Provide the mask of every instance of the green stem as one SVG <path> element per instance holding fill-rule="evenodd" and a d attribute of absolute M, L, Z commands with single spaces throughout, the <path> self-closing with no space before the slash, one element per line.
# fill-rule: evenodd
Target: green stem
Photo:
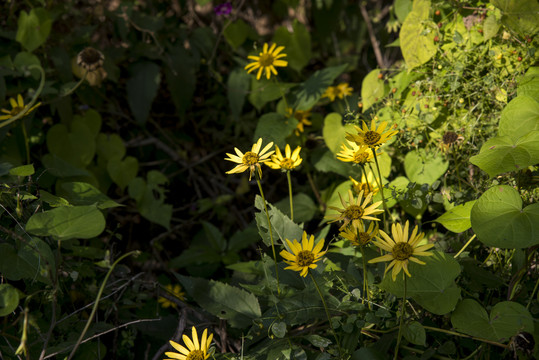
<path fill-rule="evenodd" d="M 406 294 L 407 292 L 407 283 L 406 274 L 403 273 L 404 281 L 404 290 L 403 299 L 401 305 L 400 317 L 399 328 L 396 347 L 395 348 L 394 360 L 398 359 L 398 352 L 402 336 L 402 330 L 404 321 L 405 313 Z"/>
<path fill-rule="evenodd" d="M 66 92 L 62 94 L 61 93 L 61 97 L 63 97 L 67 96 L 71 94 L 83 83 L 87 76 L 88 72 L 86 69 L 83 76 L 75 86 Z"/>
<path fill-rule="evenodd" d="M 422 326 L 427 330 L 431 330 L 433 331 L 445 333 L 451 335 L 467 338 L 474 340 L 479 341 L 493 345 L 507 349 L 509 345 L 502 344 L 497 342 L 481 338 L 468 335 L 449 330 L 442 329 L 434 327 L 426 326 Z"/>
<path fill-rule="evenodd" d="M 256 174 L 256 178 L 264 206 L 265 211 L 267 218 L 270 237 L 272 250 L 274 261 L 276 276 L 277 284 L 277 288 L 278 294 L 280 294 L 279 275 L 278 270 L 276 253 L 275 248 L 273 235 L 271 223 L 269 215 L 269 213 L 264 195 L 259 176 L 258 171 Z"/>
<path fill-rule="evenodd" d="M 41 72 L 41 77 L 39 86 L 34 95 L 32 99 L 18 114 L 11 118 L 0 123 L 0 128 L 6 126 L 19 119 L 23 117 L 27 114 L 28 110 L 31 109 L 36 102 L 42 91 L 44 87 L 45 83 L 45 73 L 43 69 L 40 65 L 31 65 L 27 68 L 30 70 L 33 69 L 37 69 Z"/>
<path fill-rule="evenodd" d="M 526 309 L 529 309 L 531 302 L 534 297 L 539 285 L 539 278 L 538 278 L 535 284 L 534 288 L 530 297 L 527 304 Z"/>
<path fill-rule="evenodd" d="M 289 108 L 288 103 L 277 78 L 278 77 L 273 77 L 274 82 L 277 84 L 282 98 L 284 102 L 285 106 L 285 112 Z M 294 115 L 294 113 L 292 113 L 292 118 Z M 291 110 L 294 111 L 294 109 Z"/>
<path fill-rule="evenodd" d="M 293 201 L 292 185 L 290 171 L 286 171 L 287 175 L 289 194 L 290 202 L 290 209 L 291 219 L 293 222 L 294 218 Z"/>
<path fill-rule="evenodd" d="M 30 164 L 30 154 L 28 137 L 25 124 L 24 125 L 24 121 L 25 120 L 21 121 L 22 130 L 24 139 L 26 155 L 26 164 Z"/>
<path fill-rule="evenodd" d="M 318 292 L 324 307 L 329 324 L 331 330 L 335 338 L 337 345 L 339 353 L 339 358 L 343 359 L 342 358 L 342 352 L 339 339 L 332 325 L 331 319 L 326 302 L 325 301 L 321 291 L 315 279 L 310 270 L 308 268 L 308 272 Z"/>
<path fill-rule="evenodd" d="M 68 356 L 67 360 L 71 359 L 81 343 L 83 338 L 87 331 L 97 310 L 99 302 L 109 277 L 117 264 L 125 258 L 131 255 L 139 256 L 140 251 L 132 251 L 123 255 L 116 260 L 112 265 L 108 271 L 103 281 L 99 290 L 92 309 L 85 326 L 69 356 Z"/>
<path fill-rule="evenodd" d="M 362 298 L 362 305 L 364 302 L 364 297 L 366 293 L 366 295 L 369 308 L 370 309 L 372 309 L 370 298 L 370 294 L 368 286 L 367 265 L 366 259 L 365 256 L 364 246 L 360 245 L 362 257 L 363 267 L 363 287 L 364 295 Z M 359 238 L 359 233 L 358 235 L 358 240 Z"/>
<path fill-rule="evenodd" d="M 386 216 L 386 211 L 389 216 L 389 210 L 388 210 L 384 194 L 382 183 L 382 179 L 379 165 L 376 153 L 376 149 L 372 148 L 378 174 L 378 178 L 379 180 L 377 181 L 380 191 L 383 203 L 384 211 L 383 215 L 384 225 L 387 230 L 388 226 Z"/>

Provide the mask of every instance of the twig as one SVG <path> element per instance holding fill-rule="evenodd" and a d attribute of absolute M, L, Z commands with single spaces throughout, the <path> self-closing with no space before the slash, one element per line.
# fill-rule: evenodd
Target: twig
<path fill-rule="evenodd" d="M 186 321 L 187 309 L 183 307 L 180 317 L 176 331 L 173 337 L 173 341 L 179 342 L 180 337 L 182 333 L 184 333 L 186 325 Z M 158 360 L 168 347 L 170 346 L 169 343 L 166 343 L 160 347 L 153 357 L 152 360 Z"/>
<path fill-rule="evenodd" d="M 367 11 L 364 5 L 360 3 L 360 10 L 363 18 L 364 18 L 369 34 L 370 41 L 372 45 L 378 65 L 381 70 L 386 68 L 384 60 L 378 43 L 375 35 L 374 30 Z"/>

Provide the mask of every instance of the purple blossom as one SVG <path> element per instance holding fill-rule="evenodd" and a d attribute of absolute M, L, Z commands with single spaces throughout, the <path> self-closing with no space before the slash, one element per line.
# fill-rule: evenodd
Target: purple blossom
<path fill-rule="evenodd" d="M 220 15 L 228 15 L 231 13 L 232 9 L 232 5 L 230 2 L 226 2 L 222 4 L 220 4 L 214 7 L 214 13 L 219 16 Z"/>

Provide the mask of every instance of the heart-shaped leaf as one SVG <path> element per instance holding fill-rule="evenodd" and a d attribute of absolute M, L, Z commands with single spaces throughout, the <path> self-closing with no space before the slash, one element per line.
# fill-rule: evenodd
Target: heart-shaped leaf
<path fill-rule="evenodd" d="M 108 162 L 107 166 L 107 170 L 111 178 L 122 190 L 136 177 L 138 170 L 138 161 L 135 157 L 127 156 L 123 161 L 117 158 L 113 158 Z"/>
<path fill-rule="evenodd" d="M 423 148 L 418 150 L 408 152 L 405 157 L 404 164 L 406 174 L 409 180 L 418 184 L 422 184 L 426 183 L 432 185 L 437 179 L 443 175 L 448 168 L 448 162 L 443 160 L 443 157 L 437 156 L 433 154 L 427 154 Z"/>
<path fill-rule="evenodd" d="M 324 122 L 322 134 L 323 134 L 324 140 L 329 149 L 336 155 L 341 149 L 341 145 L 344 143 L 349 147 L 345 139 L 346 132 L 356 133 L 355 129 L 353 125 L 349 124 L 344 125 L 342 122 L 342 116 L 337 113 L 330 113 L 325 117 Z"/>
<path fill-rule="evenodd" d="M 50 33 L 52 25 L 52 19 L 48 12 L 43 8 L 34 8 L 28 13 L 24 10 L 20 12 L 17 29 L 16 40 L 18 42 L 26 49 L 31 52 L 35 50 L 45 42 Z"/>
<path fill-rule="evenodd" d="M 507 185 L 500 185 L 488 189 L 477 201 L 474 205 L 471 212 L 471 225 L 479 240 L 488 246 L 503 248 L 525 248 L 539 244 L 539 203 L 535 203 L 522 208 L 522 200 L 517 190 Z"/>
<path fill-rule="evenodd" d="M 439 217 L 435 221 L 441 224 L 449 230 L 456 233 L 464 232 L 471 227 L 471 223 L 470 218 L 471 210 L 476 201 L 474 200 L 460 205 L 456 206 Z"/>
<path fill-rule="evenodd" d="M 413 2 L 413 9 L 406 18 L 403 24 L 399 36 L 401 49 L 405 62 L 410 70 L 425 63 L 430 60 L 435 53 L 437 48 L 434 42 L 435 31 L 430 30 L 436 28 L 436 24 L 429 20 L 429 12 L 431 8 L 431 2 L 428 0 L 417 0 Z"/>
<path fill-rule="evenodd" d="M 456 308 L 451 317 L 451 323 L 457 330 L 466 334 L 498 342 L 506 342 L 513 336 L 520 332 L 525 331 L 533 333 L 534 329 L 533 318 L 525 307 L 518 303 L 509 301 L 499 302 L 493 307 L 489 316 L 486 310 L 477 302 L 471 299 L 464 299 Z"/>
<path fill-rule="evenodd" d="M 95 154 L 95 139 L 92 130 L 82 122 L 75 122 L 71 131 L 63 124 L 56 124 L 48 131 L 46 139 L 48 148 L 51 153 L 61 158 L 72 165 L 84 169 L 92 160 Z"/>
<path fill-rule="evenodd" d="M 0 284 L 0 317 L 8 315 L 16 309 L 19 303 L 19 296 L 17 291 L 12 285 L 8 284 Z"/>
<path fill-rule="evenodd" d="M 385 97 L 385 88 L 384 81 L 379 78 L 380 70 L 376 69 L 368 73 L 365 77 L 362 82 L 361 92 L 362 110 L 364 112 L 381 99 Z"/>
<path fill-rule="evenodd" d="M 119 135 L 115 134 L 108 134 L 100 133 L 97 137 L 96 141 L 97 147 L 97 152 L 98 156 L 102 157 L 107 160 L 113 159 L 114 158 L 121 159 L 125 156 L 126 150 L 125 146 L 122 139 Z"/>
<path fill-rule="evenodd" d="M 500 119 L 498 136 L 508 136 L 514 141 L 526 135 L 530 132 L 535 130 L 539 130 L 539 102 L 530 96 L 523 96 L 519 95 L 507 104 L 507 105 L 503 110 Z"/>

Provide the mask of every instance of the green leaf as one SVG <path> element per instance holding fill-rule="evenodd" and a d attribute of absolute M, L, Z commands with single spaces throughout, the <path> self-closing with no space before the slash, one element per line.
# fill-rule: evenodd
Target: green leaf
<path fill-rule="evenodd" d="M 194 58 L 181 44 L 165 53 L 167 59 L 163 59 L 165 63 L 169 63 L 171 67 L 165 67 L 166 81 L 172 99 L 176 108 L 180 115 L 184 115 L 186 110 L 191 106 L 192 100 L 196 85 L 196 80 L 197 68 L 199 65 L 199 60 Z"/>
<path fill-rule="evenodd" d="M 90 176 L 89 172 L 70 163 L 58 156 L 53 154 L 45 154 L 42 158 L 42 162 L 46 168 L 48 172 L 57 177 L 61 177 L 84 176 L 82 177 Z"/>
<path fill-rule="evenodd" d="M 94 158 L 96 149 L 95 142 L 95 138 L 92 130 L 85 124 L 81 122 L 74 122 L 71 131 L 63 124 L 57 124 L 50 128 L 46 137 L 47 146 L 51 154 L 56 155 L 72 165 L 79 168 L 84 169 Z"/>
<path fill-rule="evenodd" d="M 17 307 L 19 303 L 19 296 L 17 291 L 12 285 L 8 284 L 0 284 L 0 317 L 6 316 L 13 312 Z"/>
<path fill-rule="evenodd" d="M 491 3 L 502 11 L 502 23 L 514 31 L 523 36 L 533 36 L 539 29 L 539 3 L 536 1 L 510 0 L 493 0 Z"/>
<path fill-rule="evenodd" d="M 97 236 L 102 233 L 105 228 L 105 220 L 103 215 L 99 209 L 95 206 L 78 206 L 74 207 L 61 207 L 46 211 L 34 214 L 28 221 L 26 225 L 26 231 L 37 236 L 52 236 L 62 240 L 66 240 L 74 238 L 87 239 Z"/>
<path fill-rule="evenodd" d="M 286 95 L 287 91 L 294 87 L 298 84 L 288 83 L 271 82 L 263 78 L 257 81 L 255 76 L 251 76 L 251 91 L 248 97 L 250 102 L 257 110 L 261 110 L 264 105 L 269 102 L 280 98 Z"/>
<path fill-rule="evenodd" d="M 111 158 L 107 164 L 107 170 L 109 175 L 114 182 L 123 190 L 136 177 L 138 170 L 139 165 L 137 159 L 131 156 L 127 156 L 125 159 L 121 160 L 118 158 Z"/>
<path fill-rule="evenodd" d="M 500 27 L 500 25 L 496 19 L 497 18 L 493 15 L 489 15 L 485 20 L 483 24 L 483 36 L 485 41 L 486 41 L 494 37 L 497 33 Z"/>
<path fill-rule="evenodd" d="M 426 346 L 426 333 L 424 327 L 420 323 L 416 321 L 412 321 L 403 327 L 403 335 L 405 339 L 412 343 L 416 345 Z"/>
<path fill-rule="evenodd" d="M 150 114 L 151 106 L 156 95 L 161 81 L 160 68 L 158 65 L 152 62 L 142 62 L 133 65 L 130 71 L 132 75 L 130 79 L 128 79 L 126 84 L 127 90 L 127 97 L 128 103 L 135 119 L 140 124 L 144 124 Z"/>
<path fill-rule="evenodd" d="M 418 149 L 407 153 L 404 160 L 404 166 L 406 174 L 409 180 L 418 184 L 422 184 L 426 183 L 431 185 L 447 171 L 449 163 L 441 157 L 431 153 L 427 154 L 424 149 Z"/>
<path fill-rule="evenodd" d="M 305 26 L 295 19 L 292 25 L 292 32 L 288 31 L 287 27 L 283 26 L 279 27 L 275 32 L 273 42 L 277 44 L 277 46 L 284 46 L 285 48 L 282 52 L 288 55 L 283 60 L 288 61 L 288 65 L 293 69 L 299 72 L 304 67 L 307 65 L 311 58 L 311 38 L 309 32 Z"/>
<path fill-rule="evenodd" d="M 408 14 L 412 11 L 413 7 L 413 5 L 412 0 L 395 0 L 394 5 L 394 11 L 396 16 L 400 23 L 404 22 Z"/>
<path fill-rule="evenodd" d="M 479 154 L 471 157 L 470 162 L 485 171 L 489 176 L 493 177 L 499 174 L 512 171 L 518 171 L 529 166 L 539 163 L 539 130 L 534 130 L 516 140 L 512 140 L 509 136 L 500 136 L 489 139 L 483 145 Z"/>
<path fill-rule="evenodd" d="M 312 75 L 305 82 L 301 84 L 298 92 L 296 102 L 293 107 L 300 110 L 309 110 L 317 103 L 327 88 L 332 85 L 333 81 L 349 66 L 345 64 L 340 66 L 328 67 L 317 71 Z"/>
<path fill-rule="evenodd" d="M 29 14 L 22 10 L 19 16 L 16 38 L 16 41 L 20 43 L 25 49 L 31 52 L 35 50 L 45 42 L 50 33 L 52 25 L 52 19 L 47 11 L 43 8 L 33 8 Z"/>
<path fill-rule="evenodd" d="M 343 162 L 337 159 L 335 154 L 327 149 L 321 149 L 321 151 L 313 152 L 312 161 L 317 171 L 324 172 L 333 172 L 340 175 L 347 177 L 352 175 L 357 177 L 360 173 L 359 167 L 353 167 L 348 163 Z"/>
<path fill-rule="evenodd" d="M 466 231 L 471 227 L 471 223 L 470 218 L 471 210 L 476 201 L 477 200 L 473 200 L 460 205 L 456 206 L 439 217 L 433 221 L 440 223 L 449 230 L 456 233 L 460 233 Z"/>
<path fill-rule="evenodd" d="M 317 206 L 314 202 L 311 197 L 303 193 L 300 193 L 293 196 L 294 222 L 299 223 L 310 221 L 315 215 L 317 211 Z M 287 216 L 290 217 L 290 201 L 288 196 L 274 205 Z"/>
<path fill-rule="evenodd" d="M 52 285 L 53 273 L 56 269 L 55 264 L 55 258 L 52 251 L 47 243 L 38 238 L 32 237 L 18 250 L 18 257 L 27 264 L 31 270 L 31 277 L 28 276 L 28 278 L 36 279 L 46 284 Z"/>
<path fill-rule="evenodd" d="M 325 348 L 330 345 L 332 341 L 328 339 L 318 335 L 314 334 L 310 335 L 305 335 L 304 338 L 310 342 L 313 346 L 320 348 Z"/>
<path fill-rule="evenodd" d="M 168 229 L 170 228 L 170 222 L 172 215 L 172 205 L 165 203 L 165 191 L 162 185 L 169 181 L 163 174 L 156 170 L 152 170 L 148 172 L 147 178 L 148 182 L 139 177 L 135 178 L 129 183 L 128 190 L 129 195 L 137 201 L 137 207 L 143 217 L 155 223 L 163 226 Z"/>
<path fill-rule="evenodd" d="M 432 3 L 428 0 L 417 0 L 413 2 L 413 9 L 406 18 L 403 24 L 399 35 L 401 50 L 405 61 L 409 70 L 424 64 L 430 60 L 436 54 L 436 47 L 434 40 L 436 24 L 429 20 L 429 11 Z"/>
<path fill-rule="evenodd" d="M 184 276 L 175 273 L 176 278 L 180 281 L 187 293 L 205 310 L 221 319 L 226 320 L 232 327 L 239 328 L 245 328 L 252 325 L 252 320 L 261 317 L 261 310 L 257 299 L 254 295 L 243 290 L 229 285 L 211 280 Z"/>
<path fill-rule="evenodd" d="M 91 135 L 94 139 L 98 136 L 102 123 L 102 119 L 100 114 L 95 110 L 89 109 L 82 115 L 75 115 L 71 124 L 72 130 L 82 124 L 90 131 Z"/>
<path fill-rule="evenodd" d="M 539 67 L 535 66 L 536 67 L 530 67 L 522 78 L 518 80 L 518 84 L 517 91 L 518 97 L 523 96 L 527 96 L 534 99 L 539 99 Z"/>
<path fill-rule="evenodd" d="M 380 100 L 384 98 L 386 89 L 384 81 L 378 78 L 380 71 L 379 69 L 375 69 L 368 73 L 363 80 L 361 90 L 362 111 L 364 112 Z"/>
<path fill-rule="evenodd" d="M 281 240 L 281 244 L 285 244 L 285 239 L 291 240 L 296 239 L 301 242 L 303 232 L 302 228 L 292 221 L 284 214 L 271 204 L 267 203 L 275 244 L 276 246 L 280 244 L 277 241 L 277 237 Z M 258 194 L 255 199 L 255 207 L 260 211 L 255 214 L 256 222 L 262 239 L 267 246 L 271 246 L 271 241 L 268 229 L 269 229 L 268 224 L 267 217 L 264 209 L 264 205 L 261 197 Z"/>
<path fill-rule="evenodd" d="M 227 95 L 232 114 L 237 120 L 241 114 L 244 104 L 246 95 L 249 93 L 250 76 L 245 70 L 240 68 L 235 68 L 230 74 L 227 83 Z"/>
<path fill-rule="evenodd" d="M 346 132 L 356 133 L 354 126 L 350 124 L 343 125 L 342 120 L 342 116 L 337 113 L 330 113 L 325 117 L 324 122 L 322 133 L 326 144 L 333 154 L 337 154 L 341 149 L 341 145 L 344 143 L 349 147 L 345 139 Z"/>
<path fill-rule="evenodd" d="M 524 331 L 533 332 L 534 327 L 533 322 L 533 318 L 525 307 L 515 302 L 507 301 L 497 303 L 492 309 L 489 317 L 486 310 L 477 302 L 471 299 L 464 299 L 456 308 L 451 317 L 451 323 L 456 330 L 472 336 L 483 338 L 489 340 L 503 343 L 509 341 L 512 336 Z"/>
<path fill-rule="evenodd" d="M 31 65 L 41 65 L 39 58 L 35 55 L 28 52 L 19 52 L 15 57 L 13 63 L 16 69 L 24 73 L 29 70 L 34 79 L 40 79 L 41 75 L 40 71 L 37 69 L 32 69 L 30 70 L 27 68 Z"/>
<path fill-rule="evenodd" d="M 296 127 L 298 122 L 295 118 L 287 118 L 280 114 L 272 112 L 274 113 L 267 113 L 261 116 L 257 124 L 253 140 L 255 142 L 261 137 L 264 139 L 263 146 L 271 141 L 282 149 L 286 146 L 286 139 L 293 131 Z"/>
<path fill-rule="evenodd" d="M 411 277 L 407 277 L 407 296 L 411 297 L 431 312 L 438 314 L 444 314 L 450 312 L 454 307 L 457 302 L 460 295 L 460 289 L 456 287 L 454 281 L 460 273 L 460 266 L 456 260 L 451 256 L 441 252 L 433 251 L 434 255 L 427 257 L 421 257 L 419 258 L 427 264 L 423 265 L 413 262 L 409 262 L 408 266 Z M 384 277 L 379 286 L 383 289 L 401 298 L 404 294 L 404 288 L 403 271 L 398 275 L 395 281 L 392 281 L 391 269 Z"/>
<path fill-rule="evenodd" d="M 233 22 L 232 22 L 224 29 L 223 34 L 226 40 L 229 44 L 234 50 L 243 44 L 249 35 L 250 32 L 253 32 L 253 29 L 246 23 L 241 19 L 239 19 Z"/>
<path fill-rule="evenodd" d="M 59 194 L 67 199 L 72 205 L 96 205 L 100 209 L 104 209 L 121 206 L 123 206 L 113 201 L 94 186 L 90 184 L 82 182 L 68 182 L 62 184 Z"/>
<path fill-rule="evenodd" d="M 534 98 L 527 96 L 518 96 L 511 101 L 510 101 L 502 111 L 499 126 L 498 135 L 501 137 L 506 136 L 515 141 L 528 134 L 532 131 L 539 130 L 539 102 Z"/>
<path fill-rule="evenodd" d="M 278 338 L 284 338 L 284 337 L 286 334 L 286 323 L 281 321 L 282 322 L 277 322 L 272 324 L 271 329 L 272 333 Z"/>
<path fill-rule="evenodd" d="M 40 200 L 48 204 L 52 207 L 66 206 L 70 206 L 70 203 L 65 199 L 61 197 L 53 195 L 50 193 L 44 190 L 40 190 Z"/>
<path fill-rule="evenodd" d="M 217 227 L 208 222 L 204 221 L 202 223 L 204 233 L 206 238 L 211 246 L 215 251 L 222 252 L 226 250 L 227 246 L 227 241 Z"/>
<path fill-rule="evenodd" d="M 522 200 L 517 190 L 507 185 L 501 185 L 492 187 L 482 194 L 473 207 L 471 213 L 471 220 L 472 228 L 481 242 L 488 246 L 497 247 L 505 249 L 516 248 L 525 248 L 539 244 L 539 202 L 529 205 L 522 209 Z"/>
<path fill-rule="evenodd" d="M 9 170 L 9 174 L 13 176 L 22 176 L 24 177 L 32 175 L 36 172 L 35 171 L 33 164 L 28 164 L 30 165 L 24 165 L 13 168 Z"/>
<path fill-rule="evenodd" d="M 97 155 L 107 160 L 110 160 L 114 158 L 121 159 L 125 156 L 126 150 L 125 146 L 122 139 L 119 135 L 115 134 L 107 134 L 101 133 L 97 135 L 96 144 Z"/>

